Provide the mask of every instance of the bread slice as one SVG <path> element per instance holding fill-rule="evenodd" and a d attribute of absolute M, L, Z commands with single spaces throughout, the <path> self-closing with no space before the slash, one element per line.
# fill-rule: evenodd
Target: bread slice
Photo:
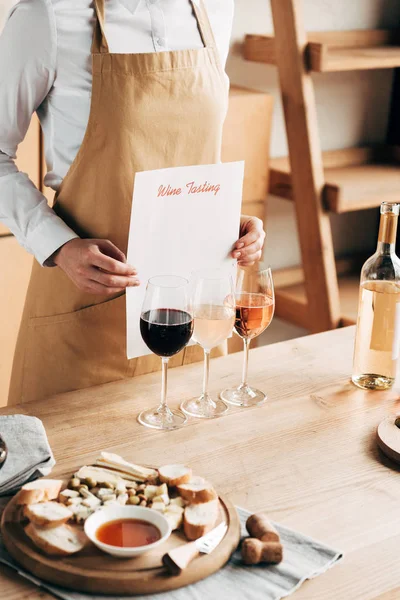
<path fill-rule="evenodd" d="M 49 529 L 35 526 L 32 522 L 25 528 L 25 532 L 35 545 L 47 554 L 57 556 L 65 556 L 73 554 L 83 549 L 87 542 L 86 534 L 78 528 L 67 525 L 62 525 L 58 527 Z"/>
<path fill-rule="evenodd" d="M 188 483 L 184 483 L 177 486 L 178 492 L 182 498 L 192 504 L 197 504 L 209 502 L 216 500 L 218 496 L 211 483 L 210 483 L 201 477 L 193 476 Z"/>
<path fill-rule="evenodd" d="M 183 524 L 184 522 L 184 533 L 189 540 L 195 540 L 201 537 L 213 529 L 218 518 L 219 510 L 219 504 L 217 500 L 214 500 L 210 502 L 199 504 L 191 504 L 185 508 Z"/>
<path fill-rule="evenodd" d="M 174 531 L 180 528 L 182 524 L 183 518 L 183 510 L 182 513 L 176 512 L 169 510 L 164 511 L 164 516 L 170 524 L 172 531 Z"/>
<path fill-rule="evenodd" d="M 33 524 L 41 527 L 50 528 L 57 527 L 67 522 L 73 515 L 72 511 L 68 509 L 65 505 L 54 501 L 46 502 L 28 505 L 25 508 L 25 515 Z"/>
<path fill-rule="evenodd" d="M 159 469 L 159 473 L 160 479 L 162 483 L 166 483 L 168 486 L 173 487 L 186 483 L 190 481 L 192 477 L 192 473 L 191 469 L 183 465 L 177 464 L 172 465 L 168 465 L 164 466 Z"/>
<path fill-rule="evenodd" d="M 44 479 L 40 479 L 23 485 L 16 498 L 17 505 L 26 505 L 53 500 L 57 498 L 63 482 L 60 480 Z"/>

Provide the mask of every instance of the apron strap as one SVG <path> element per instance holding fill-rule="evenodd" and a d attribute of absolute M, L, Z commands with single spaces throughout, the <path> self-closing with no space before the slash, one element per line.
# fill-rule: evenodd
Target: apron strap
<path fill-rule="evenodd" d="M 92 45 L 92 53 L 109 53 L 109 48 L 105 34 L 104 24 L 105 22 L 105 0 L 94 0 L 94 5 L 96 20 Z M 204 4 L 204 0 L 191 0 L 195 16 L 197 20 L 199 30 L 205 47 L 216 49 L 216 44 L 214 34 L 209 19 L 207 10 Z"/>
<path fill-rule="evenodd" d="M 195 16 L 197 20 L 199 30 L 205 47 L 216 49 L 216 44 L 214 35 L 209 18 L 208 13 L 203 0 L 191 0 Z"/>
<path fill-rule="evenodd" d="M 92 54 L 99 53 L 109 53 L 109 48 L 105 34 L 104 26 L 105 22 L 105 0 L 94 0 L 94 6 L 96 22 L 95 25 L 91 50 Z"/>

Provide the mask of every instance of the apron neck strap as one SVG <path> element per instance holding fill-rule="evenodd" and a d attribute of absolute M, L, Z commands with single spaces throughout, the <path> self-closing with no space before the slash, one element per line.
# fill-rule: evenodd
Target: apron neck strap
<path fill-rule="evenodd" d="M 96 21 L 95 26 L 92 45 L 92 53 L 109 53 L 109 48 L 105 34 L 105 0 L 94 0 L 95 17 Z M 204 0 L 191 0 L 195 16 L 197 20 L 199 30 L 205 47 L 210 48 L 215 48 L 216 46 L 215 40 L 212 28 L 209 20 L 208 13 L 204 4 Z"/>
<path fill-rule="evenodd" d="M 104 26 L 105 24 L 105 0 L 94 0 L 95 17 L 96 21 L 94 31 L 92 45 L 92 54 L 99 53 L 109 53 L 109 48 L 105 34 Z"/>
<path fill-rule="evenodd" d="M 207 9 L 206 8 L 203 0 L 191 0 L 191 5 L 192 3 L 194 13 L 197 20 L 199 31 L 201 35 L 203 42 L 204 46 L 208 48 L 216 48 L 216 44 L 214 34 L 210 22 Z"/>

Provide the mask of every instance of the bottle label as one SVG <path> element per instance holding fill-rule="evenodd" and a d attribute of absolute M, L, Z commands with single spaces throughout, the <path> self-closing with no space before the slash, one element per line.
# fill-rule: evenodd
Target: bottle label
<path fill-rule="evenodd" d="M 396 303 L 395 317 L 394 332 L 393 336 L 392 357 L 393 360 L 397 360 L 399 356 L 400 350 L 400 302 Z"/>

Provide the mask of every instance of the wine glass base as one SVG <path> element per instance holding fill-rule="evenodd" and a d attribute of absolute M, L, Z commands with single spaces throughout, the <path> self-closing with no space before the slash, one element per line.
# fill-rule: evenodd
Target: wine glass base
<path fill-rule="evenodd" d="M 228 410 L 227 404 L 221 400 L 214 401 L 209 397 L 203 395 L 198 398 L 191 399 L 184 401 L 181 405 L 181 409 L 186 415 L 197 418 L 215 418 L 224 415 Z"/>
<path fill-rule="evenodd" d="M 163 410 L 159 408 L 155 408 L 142 411 L 138 416 L 139 423 L 150 428 L 164 430 L 172 430 L 184 426 L 187 421 L 187 417 L 179 410 L 172 410 L 168 408 Z"/>
<path fill-rule="evenodd" d="M 257 406 L 263 403 L 268 399 L 265 393 L 257 389 L 252 388 L 248 386 L 242 386 L 235 388 L 227 389 L 220 393 L 220 397 L 223 401 L 231 405 L 245 407 Z"/>

